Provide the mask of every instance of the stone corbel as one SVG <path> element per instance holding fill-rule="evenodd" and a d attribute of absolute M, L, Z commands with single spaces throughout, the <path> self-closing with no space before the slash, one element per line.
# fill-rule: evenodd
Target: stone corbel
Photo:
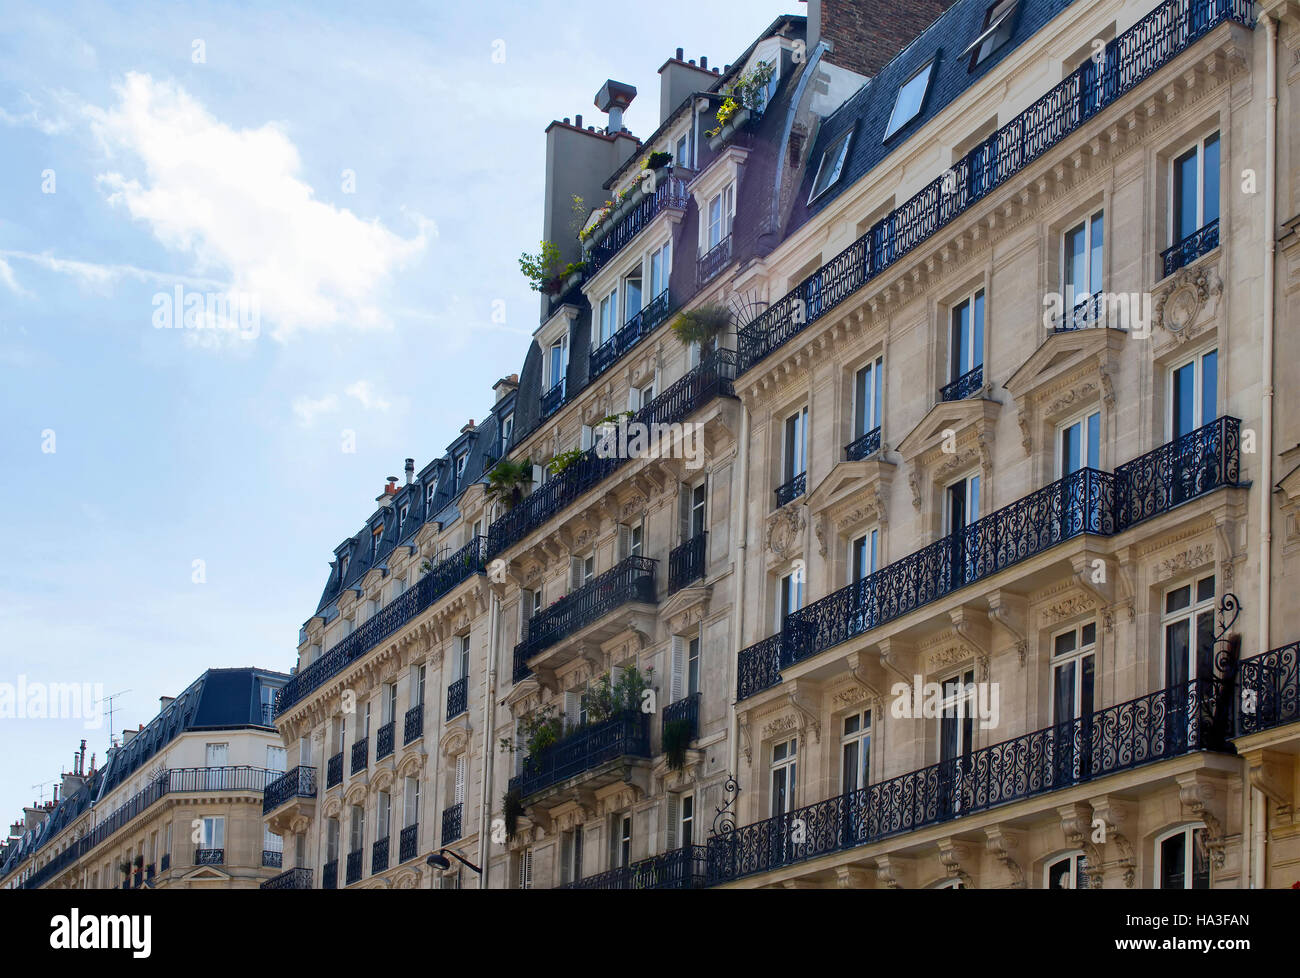
<path fill-rule="evenodd" d="M 1104 830 L 1104 842 L 1114 844 L 1119 851 L 1118 866 L 1123 870 L 1125 887 L 1130 889 L 1134 887 L 1136 880 L 1136 868 L 1137 862 L 1133 844 L 1123 830 L 1125 824 L 1134 821 L 1135 808 L 1132 803 L 1112 796 L 1101 796 L 1093 799 L 1091 803 L 1095 819 L 1100 819 Z"/>
<path fill-rule="evenodd" d="M 1113 630 L 1114 618 L 1113 610 L 1115 585 L 1112 579 L 1112 571 L 1111 562 L 1091 552 L 1086 551 L 1075 555 L 1072 559 L 1073 581 L 1096 598 L 1099 604 L 1099 612 L 1102 618 L 1105 630 L 1109 632 Z M 1104 581 L 1100 582 L 1094 581 L 1094 563 L 1097 559 L 1103 561 Z"/>
<path fill-rule="evenodd" d="M 1247 759 L 1249 781 L 1252 786 L 1261 792 L 1277 806 L 1278 813 L 1283 815 L 1291 813 L 1294 803 L 1292 788 L 1292 761 L 1290 756 L 1267 751 L 1249 755 Z"/>
<path fill-rule="evenodd" d="M 1024 834 L 1005 829 L 1000 824 L 986 827 L 986 850 L 1003 865 L 1011 877 L 1013 888 L 1025 888 L 1025 878 L 1023 870 L 1013 857 L 1012 852 L 1017 849 Z"/>
<path fill-rule="evenodd" d="M 896 855 L 882 854 L 874 858 L 877 882 L 886 888 L 896 890 L 911 885 L 914 867 L 914 861 L 909 858 Z"/>
<path fill-rule="evenodd" d="M 910 466 L 907 476 L 913 507 L 917 512 L 921 512 L 922 500 L 922 495 L 919 483 L 919 475 L 917 469 L 917 465 L 914 461 Z"/>
<path fill-rule="evenodd" d="M 1027 457 L 1032 456 L 1033 441 L 1032 432 L 1032 421 L 1028 412 L 1022 409 L 1018 413 L 1017 419 L 1022 434 L 1021 443 Z"/>
<path fill-rule="evenodd" d="M 1238 555 L 1233 544 L 1233 538 L 1237 536 L 1237 525 L 1235 521 L 1228 519 L 1217 519 L 1215 525 L 1215 531 L 1220 557 L 1220 563 L 1225 588 L 1231 590 L 1234 585 L 1234 566 L 1243 555 Z"/>
<path fill-rule="evenodd" d="M 976 653 L 976 660 L 980 673 L 978 681 L 983 682 L 989 682 L 991 656 L 988 643 L 981 638 L 977 636 L 977 630 L 972 624 L 969 611 L 962 606 L 949 612 L 954 630 Z"/>
<path fill-rule="evenodd" d="M 745 710 L 737 713 L 737 724 L 740 735 L 741 746 L 741 750 L 745 757 L 747 765 L 752 764 L 752 749 L 749 725 L 750 718 L 749 711 Z"/>
<path fill-rule="evenodd" d="M 1077 802 L 1057 808 L 1065 841 L 1070 845 L 1078 847 L 1084 852 L 1088 867 L 1089 888 L 1101 889 L 1104 879 L 1104 861 L 1102 851 L 1099 846 L 1092 842 L 1093 810 L 1087 803 Z"/>
<path fill-rule="evenodd" d="M 842 889 L 867 889 L 870 882 L 870 872 L 862 867 L 846 866 L 840 866 L 835 868 L 836 882 L 836 887 Z"/>
<path fill-rule="evenodd" d="M 867 681 L 861 670 L 864 664 L 860 653 L 854 652 L 846 658 L 849 674 L 859 686 L 866 690 L 868 694 L 868 706 L 874 709 L 882 699 L 881 694 L 872 684 Z"/>
<path fill-rule="evenodd" d="M 792 687 L 787 694 L 787 699 L 790 704 L 801 717 L 800 728 L 801 732 L 811 730 L 814 742 L 820 743 L 820 721 L 816 713 L 801 701 L 797 687 Z"/>
<path fill-rule="evenodd" d="M 966 888 L 973 888 L 973 880 L 970 874 L 961 866 L 963 862 L 969 864 L 973 854 L 970 846 L 952 837 L 947 837 L 936 841 L 939 851 L 939 860 L 943 867 L 948 878 L 953 879 L 960 879 Z"/>
<path fill-rule="evenodd" d="M 1206 825 L 1205 840 L 1214 868 L 1221 869 L 1225 863 L 1225 833 L 1222 823 L 1209 807 L 1214 798 L 1215 792 L 1213 784 L 1205 777 L 1203 772 L 1195 771 L 1178 777 L 1180 792 L 1180 803 Z"/>
<path fill-rule="evenodd" d="M 899 668 L 898 661 L 911 652 L 910 646 L 906 646 L 896 639 L 885 639 L 877 644 L 878 657 L 882 666 L 895 674 L 910 688 L 914 680 L 913 676 L 906 673 Z"/>
<path fill-rule="evenodd" d="M 540 686 L 548 690 L 554 694 L 558 694 L 558 683 L 554 669 L 542 665 L 533 666 L 533 674 Z"/>
<path fill-rule="evenodd" d="M 989 607 L 988 614 L 991 621 L 1001 626 L 1013 636 L 1020 667 L 1024 667 L 1027 654 L 1028 643 L 1026 626 L 1027 608 L 1027 601 L 1022 597 L 1001 591 L 992 591 L 986 598 Z"/>

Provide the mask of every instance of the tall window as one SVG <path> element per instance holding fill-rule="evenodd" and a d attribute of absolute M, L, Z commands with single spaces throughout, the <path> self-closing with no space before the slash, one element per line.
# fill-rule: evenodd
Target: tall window
<path fill-rule="evenodd" d="M 528 847 L 519 852 L 517 858 L 517 889 L 531 889 L 533 885 L 533 847 Z"/>
<path fill-rule="evenodd" d="M 573 882 L 582 878 L 582 863 L 583 829 L 582 825 L 576 825 L 572 831 L 561 833 L 561 866 L 562 878 L 564 882 Z"/>
<path fill-rule="evenodd" d="M 391 816 L 391 800 L 389 792 L 380 790 L 377 795 L 376 808 L 376 840 L 387 838 L 390 834 Z"/>
<path fill-rule="evenodd" d="M 797 779 L 797 738 L 792 738 L 772 745 L 770 775 L 771 803 L 770 814 L 774 817 L 786 814 L 794 808 Z"/>
<path fill-rule="evenodd" d="M 381 703 L 382 721 L 384 725 L 394 721 L 397 710 L 397 687 L 395 683 L 388 683 L 383 686 Z"/>
<path fill-rule="evenodd" d="M 1157 864 L 1156 869 L 1156 884 L 1158 889 L 1209 889 L 1209 864 L 1204 827 L 1189 826 L 1165 835 L 1156 841 Z"/>
<path fill-rule="evenodd" d="M 1171 167 L 1170 196 L 1170 245 L 1178 243 L 1219 217 L 1219 169 L 1220 157 L 1219 134 L 1215 132 L 1175 157 Z"/>
<path fill-rule="evenodd" d="M 554 388 L 564 381 L 567 364 L 567 336 L 559 342 L 551 345 L 548 352 L 548 390 Z"/>
<path fill-rule="evenodd" d="M 846 794 L 865 786 L 869 782 L 871 731 L 871 711 L 867 710 L 847 716 L 842 721 L 841 755 L 841 792 Z"/>
<path fill-rule="evenodd" d="M 502 416 L 500 424 L 501 430 L 501 445 L 503 451 L 511 446 L 513 434 L 513 422 L 514 424 L 513 411 Z"/>
<path fill-rule="evenodd" d="M 1083 852 L 1075 852 L 1061 857 L 1049 863 L 1045 868 L 1045 887 L 1051 889 L 1086 889 L 1089 885 L 1087 873 L 1087 861 Z"/>
<path fill-rule="evenodd" d="M 1059 430 L 1058 477 L 1065 477 L 1085 467 L 1096 469 L 1099 465 L 1100 412 L 1092 412 L 1083 417 L 1061 426 Z"/>
<path fill-rule="evenodd" d="M 469 676 L 470 664 L 470 635 L 457 635 L 455 639 L 457 654 L 456 666 L 458 670 L 456 678 L 463 679 Z"/>
<path fill-rule="evenodd" d="M 786 615 L 792 614 L 801 609 L 803 593 L 802 571 L 796 570 L 780 578 L 779 587 L 779 603 L 777 619 L 777 630 L 781 628 Z"/>
<path fill-rule="evenodd" d="M 1164 642 L 1165 688 L 1179 687 L 1193 679 L 1210 678 L 1213 673 L 1215 576 L 1209 575 L 1191 584 L 1182 585 L 1165 592 L 1162 619 Z"/>
<path fill-rule="evenodd" d="M 1053 639 L 1052 678 L 1053 695 L 1052 708 L 1054 724 L 1061 724 L 1092 715 L 1094 708 L 1094 688 L 1096 623 L 1089 623 L 1058 634 Z"/>
<path fill-rule="evenodd" d="M 1210 350 L 1172 369 L 1170 375 L 1170 437 L 1176 439 L 1216 419 L 1218 410 L 1217 399 L 1218 378 L 1217 373 L 1217 350 Z"/>
<path fill-rule="evenodd" d="M 706 242 L 706 251 L 711 250 L 731 233 L 734 210 L 734 185 L 730 185 L 709 201 L 707 207 Z"/>
<path fill-rule="evenodd" d="M 853 410 L 854 414 L 853 434 L 855 439 L 859 438 L 880 426 L 883 415 L 883 358 L 878 357 L 856 372 L 855 376 Z"/>
<path fill-rule="evenodd" d="M 674 154 L 674 161 L 679 165 L 685 167 L 692 167 L 690 148 L 690 130 L 678 138 Z"/>
<path fill-rule="evenodd" d="M 598 343 L 602 344 L 609 340 L 617 330 L 621 324 L 618 320 L 618 290 L 614 289 L 600 301 L 598 322 L 599 330 Z M 552 387 L 557 382 L 553 378 Z"/>
<path fill-rule="evenodd" d="M 784 433 L 782 482 L 787 483 L 806 471 L 806 442 L 808 418 L 808 408 L 806 406 L 786 419 Z"/>
<path fill-rule="evenodd" d="M 284 773 L 287 769 L 287 752 L 286 748 L 269 745 L 266 748 L 266 766 L 269 771 Z"/>
<path fill-rule="evenodd" d="M 611 869 L 624 868 L 632 864 L 633 817 L 630 813 L 613 815 L 611 823 Z"/>
<path fill-rule="evenodd" d="M 641 265 L 637 265 L 624 280 L 624 311 L 622 323 L 628 322 L 641 311 L 643 300 L 643 282 Z"/>
<path fill-rule="evenodd" d="M 224 816 L 208 816 L 202 818 L 201 831 L 201 844 L 200 848 L 212 850 L 224 849 Z"/>
<path fill-rule="evenodd" d="M 671 242 L 669 242 L 651 252 L 649 258 L 649 267 L 650 287 L 649 294 L 651 299 L 657 298 L 665 290 L 669 287 L 669 281 L 671 270 L 670 254 Z"/>
<path fill-rule="evenodd" d="M 956 534 L 979 518 L 980 508 L 980 475 L 972 475 L 949 485 L 947 492 L 947 517 L 949 533 Z"/>
<path fill-rule="evenodd" d="M 363 807 L 359 805 L 352 805 L 351 809 L 350 830 L 350 852 L 358 852 L 363 848 L 365 833 L 365 812 Z"/>
<path fill-rule="evenodd" d="M 974 295 L 955 306 L 951 312 L 949 356 L 950 360 L 949 381 L 956 381 L 984 363 L 984 312 L 985 298 L 983 290 L 979 290 Z"/>
<path fill-rule="evenodd" d="M 706 528 L 706 512 L 707 486 L 706 482 L 702 481 L 689 489 L 688 502 L 687 539 L 693 539 L 703 533 Z"/>
<path fill-rule="evenodd" d="M 700 638 L 696 636 L 689 639 L 686 645 L 686 696 L 692 696 L 700 691 Z"/>
<path fill-rule="evenodd" d="M 410 700 L 411 706 L 420 705 L 424 703 L 426 674 L 426 667 L 424 662 L 411 667 L 411 695 Z"/>
<path fill-rule="evenodd" d="M 940 721 L 940 760 L 944 762 L 967 756 L 972 749 L 974 716 L 971 701 L 974 691 L 974 670 L 948 677 L 942 683 L 942 707 Z"/>
<path fill-rule="evenodd" d="M 409 827 L 417 824 L 419 820 L 420 802 L 420 783 L 417 777 L 406 777 L 404 780 L 403 801 L 404 812 L 403 827 Z"/>
<path fill-rule="evenodd" d="M 879 529 L 873 529 L 852 541 L 850 553 L 849 583 L 856 583 L 877 571 L 879 535 Z"/>
<path fill-rule="evenodd" d="M 1064 306 L 1067 313 L 1091 296 L 1102 291 L 1104 231 L 1103 213 L 1099 211 L 1064 233 L 1062 240 L 1062 275 Z"/>

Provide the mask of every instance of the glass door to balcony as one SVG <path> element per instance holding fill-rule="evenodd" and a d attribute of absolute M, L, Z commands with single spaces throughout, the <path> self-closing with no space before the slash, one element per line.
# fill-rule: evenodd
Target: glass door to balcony
<path fill-rule="evenodd" d="M 980 475 L 972 475 L 949 486 L 947 492 L 948 529 L 952 547 L 949 588 L 959 587 L 975 579 L 978 564 L 979 542 L 975 534 L 980 508 Z"/>
<path fill-rule="evenodd" d="M 1052 679 L 1053 698 L 1052 703 L 1054 731 L 1051 742 L 1053 779 L 1053 786 L 1063 786 L 1086 778 L 1091 772 L 1092 719 L 1094 710 L 1094 679 L 1096 623 L 1090 623 L 1055 636 L 1053 642 Z"/>
<path fill-rule="evenodd" d="M 226 786 L 223 782 L 223 774 L 228 762 L 228 743 L 208 743 L 206 747 L 206 790 L 220 790 Z"/>
<path fill-rule="evenodd" d="M 865 795 L 859 791 L 868 784 L 870 770 L 871 710 L 846 716 L 842 722 L 841 757 L 841 792 L 843 799 L 843 827 L 840 844 L 846 847 L 860 844 L 865 838 L 865 823 L 866 806 Z"/>
<path fill-rule="evenodd" d="M 964 798 L 968 793 L 966 783 L 971 771 L 970 760 L 973 738 L 974 670 L 969 670 L 949 678 L 942 683 L 943 700 L 939 728 L 940 754 L 939 785 L 939 809 L 947 817 L 960 813 Z"/>
<path fill-rule="evenodd" d="M 772 745 L 770 776 L 771 834 L 770 841 L 772 866 L 782 865 L 792 857 L 794 845 L 791 840 L 791 822 L 790 813 L 794 810 L 797 776 L 797 737 Z"/>
<path fill-rule="evenodd" d="M 1165 592 L 1163 617 L 1166 708 L 1165 750 L 1178 752 L 1201 744 L 1201 734 L 1213 711 L 1215 579 L 1212 575 Z"/>

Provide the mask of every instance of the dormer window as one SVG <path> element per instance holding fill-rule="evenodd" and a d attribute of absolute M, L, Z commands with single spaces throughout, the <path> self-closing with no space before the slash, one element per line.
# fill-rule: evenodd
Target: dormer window
<path fill-rule="evenodd" d="M 340 582 L 345 581 L 350 559 L 349 555 L 344 555 L 341 560 L 340 565 Z"/>
<path fill-rule="evenodd" d="M 428 483 L 426 490 L 426 494 L 425 498 L 427 511 L 431 516 L 438 487 L 438 481 L 436 477 Z"/>
<path fill-rule="evenodd" d="M 809 204 L 837 182 L 842 172 L 853 130 L 850 128 L 830 145 L 823 154 L 816 173 L 809 199 Z"/>
<path fill-rule="evenodd" d="M 409 504 L 404 503 L 399 507 L 398 514 L 397 533 L 400 540 L 409 511 Z"/>
<path fill-rule="evenodd" d="M 501 422 L 501 448 L 503 453 L 510 447 L 513 434 L 513 412 L 503 415 Z"/>
<path fill-rule="evenodd" d="M 970 71 L 984 62 L 1005 43 L 1011 39 L 1013 17 L 1018 5 L 1018 0 L 997 0 L 986 12 L 983 31 L 967 48 L 962 55 L 971 54 Z"/>
<path fill-rule="evenodd" d="M 376 561 L 378 557 L 383 531 L 383 526 L 381 523 L 375 530 L 372 535 L 372 548 L 371 557 L 372 563 Z"/>
<path fill-rule="evenodd" d="M 465 470 L 468 456 L 468 452 L 463 452 L 456 457 L 455 464 L 455 477 L 457 487 L 460 487 Z"/>
<path fill-rule="evenodd" d="M 884 139 L 887 140 L 902 128 L 918 116 L 923 106 L 934 64 L 933 58 L 900 86 Z"/>

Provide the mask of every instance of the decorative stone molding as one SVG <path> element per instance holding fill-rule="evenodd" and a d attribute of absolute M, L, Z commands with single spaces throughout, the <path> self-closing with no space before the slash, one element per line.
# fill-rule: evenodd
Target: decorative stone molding
<path fill-rule="evenodd" d="M 1073 594 L 1041 610 L 1040 614 L 1044 622 L 1048 624 L 1055 624 L 1090 613 L 1096 609 L 1097 604 L 1096 599 L 1090 596 L 1081 594 Z"/>
<path fill-rule="evenodd" d="M 1178 777 L 1180 804 L 1206 825 L 1205 842 L 1214 869 L 1222 869 L 1225 863 L 1225 832 L 1222 822 L 1209 807 L 1216 794 L 1215 786 L 1203 771 L 1193 771 Z"/>
<path fill-rule="evenodd" d="M 1017 849 L 1024 833 L 1008 830 L 1000 825 L 986 826 L 986 851 L 1001 863 L 1011 877 L 1013 888 L 1025 888 L 1025 873 L 1011 854 Z"/>
<path fill-rule="evenodd" d="M 1123 830 L 1124 826 L 1130 822 L 1135 823 L 1136 806 L 1130 801 L 1112 796 L 1101 796 L 1091 801 L 1094 820 L 1099 819 L 1104 827 L 1106 844 L 1114 844 L 1119 853 L 1116 863 L 1123 873 L 1124 886 L 1130 889 L 1135 886 L 1137 860 L 1133 845 Z"/>
<path fill-rule="evenodd" d="M 803 506 L 793 506 L 787 505 L 776 512 L 769 520 L 766 537 L 767 548 L 777 559 L 785 559 L 797 551 L 802 534 L 807 524 Z"/>
<path fill-rule="evenodd" d="M 939 851 L 939 860 L 944 869 L 946 876 L 950 879 L 960 879 L 965 888 L 974 888 L 973 878 L 967 870 L 963 867 L 963 863 L 969 865 L 974 858 L 974 851 L 971 846 L 953 837 L 947 837 L 936 841 Z"/>
<path fill-rule="evenodd" d="M 1212 542 L 1187 548 L 1156 563 L 1153 568 L 1153 578 L 1157 581 L 1164 581 L 1176 576 L 1211 565 L 1216 561 L 1216 547 Z"/>
<path fill-rule="evenodd" d="M 1153 297 L 1152 316 L 1153 326 L 1160 327 L 1181 345 L 1199 333 L 1198 322 L 1211 319 L 1217 310 L 1218 299 L 1222 292 L 1222 282 L 1214 263 L 1181 268 L 1161 285 Z"/>
<path fill-rule="evenodd" d="M 1093 814 L 1091 806 L 1081 801 L 1057 808 L 1065 843 L 1080 849 L 1084 852 L 1088 867 L 1089 889 L 1101 889 L 1104 883 L 1105 865 L 1102 850 L 1092 842 Z"/>

